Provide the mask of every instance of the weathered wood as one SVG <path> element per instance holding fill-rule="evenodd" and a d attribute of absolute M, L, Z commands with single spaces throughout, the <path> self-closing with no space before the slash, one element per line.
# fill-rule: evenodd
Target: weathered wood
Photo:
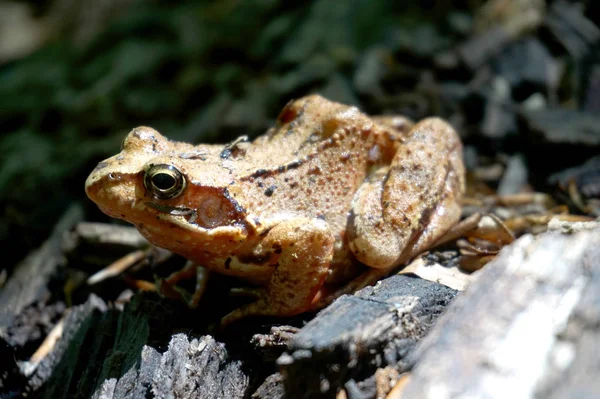
<path fill-rule="evenodd" d="M 101 344 L 104 338 L 104 331 L 97 325 L 102 318 L 98 313 L 106 313 L 107 307 L 103 300 L 93 294 L 86 303 L 70 308 L 62 321 L 60 333 L 50 352 L 37 365 L 26 362 L 22 366 L 23 373 L 29 376 L 26 391 L 38 391 L 42 386 L 47 385 L 42 391 L 42 397 L 55 398 L 68 397 L 70 393 L 78 391 L 69 391 L 69 388 L 76 387 L 82 382 L 78 380 L 89 365 L 88 360 L 93 359 L 87 351 L 97 352 L 102 346 L 88 347 L 91 338 Z"/>
<path fill-rule="evenodd" d="M 156 397 L 203 398 L 245 398 L 248 387 L 249 379 L 242 370 L 240 360 L 230 360 L 223 344 L 216 342 L 212 336 L 204 336 L 198 339 L 189 340 L 184 334 L 177 334 L 172 337 L 167 351 L 153 361 L 146 361 L 142 356 L 142 363 L 139 369 L 148 368 L 148 374 L 152 376 L 151 387 L 152 394 Z M 158 354 L 155 349 L 145 346 L 143 350 L 151 350 Z M 120 398 L 120 394 L 113 397 Z M 154 373 L 151 372 L 154 365 Z"/>
<path fill-rule="evenodd" d="M 73 239 L 74 246 L 83 248 L 85 244 L 98 246 L 105 250 L 111 246 L 124 246 L 129 250 L 142 248 L 150 245 L 146 239 L 141 235 L 135 227 L 100 223 L 81 222 L 76 225 L 71 235 Z"/>
<path fill-rule="evenodd" d="M 371 376 L 377 369 L 390 365 L 401 367 L 404 358 L 424 335 L 454 297 L 456 291 L 436 283 L 403 275 L 396 275 L 385 280 L 372 287 L 368 287 L 351 296 L 343 296 L 320 313 L 292 338 L 287 352 L 280 357 L 277 362 L 284 379 L 286 394 L 290 397 L 313 397 L 321 395 L 333 395 L 337 389 L 350 381 L 360 381 Z M 362 387 L 370 391 L 374 387 Z"/>
<path fill-rule="evenodd" d="M 283 376 L 279 373 L 274 373 L 266 378 L 265 380 L 259 387 L 251 396 L 252 399 L 281 399 L 285 398 L 285 388 L 283 384 Z"/>
<path fill-rule="evenodd" d="M 600 154 L 589 159 L 582 164 L 562 171 L 553 175 L 548 179 L 551 184 L 559 185 L 566 188 L 572 180 L 576 184 L 579 191 L 585 196 L 600 198 Z"/>
<path fill-rule="evenodd" d="M 14 318 L 24 310 L 27 306 L 39 301 L 50 294 L 48 284 L 52 276 L 56 273 L 57 269 L 64 261 L 64 256 L 62 252 L 61 243 L 64 234 L 83 218 L 83 211 L 79 205 L 73 205 L 62 217 L 48 240 L 38 249 L 25 258 L 16 268 L 14 272 L 0 292 L 0 336 L 10 342 L 10 337 L 6 337 L 6 329 L 13 325 Z"/>
<path fill-rule="evenodd" d="M 478 35 L 472 37 L 460 46 L 457 51 L 460 57 L 466 66 L 471 69 L 476 69 L 480 67 L 492 57 L 500 52 L 512 39 L 509 33 L 502 26 L 495 26 Z"/>
<path fill-rule="evenodd" d="M 532 397 L 597 397 L 600 393 L 598 354 L 600 315 L 600 226 L 596 223 L 586 224 L 563 224 L 563 231 L 581 231 L 568 234 L 558 231 L 552 231 L 536 237 L 526 235 L 503 250 L 497 258 L 486 266 L 466 292 L 457 299 L 410 357 L 415 364 L 410 381 L 403 393 L 407 398 L 494 397 L 527 398 Z"/>
<path fill-rule="evenodd" d="M 552 3 L 550 10 L 545 19 L 544 23 L 557 41 L 575 58 L 578 59 L 596 50 L 594 48 L 600 39 L 600 29 L 589 19 L 582 13 L 580 7 L 574 7 L 568 2 L 561 0 Z"/>
<path fill-rule="evenodd" d="M 274 362 L 287 348 L 294 335 L 299 331 L 299 328 L 285 325 L 280 326 L 273 326 L 268 334 L 256 334 L 252 337 L 251 342 L 254 346 L 256 351 L 260 353 L 261 357 L 265 362 L 270 363 Z"/>
<path fill-rule="evenodd" d="M 530 131 L 542 135 L 546 142 L 558 144 L 569 144 L 593 146 L 597 147 L 600 146 L 600 116 L 587 112 L 561 108 L 549 108 L 537 110 L 521 110 L 520 114 Z"/>
<path fill-rule="evenodd" d="M 162 339 L 155 341 L 153 326 L 162 321 L 168 322 L 170 309 L 153 296 L 138 296 L 134 297 L 122 313 L 108 308 L 99 298 L 92 296 L 86 304 L 72 308 L 64 321 L 63 333 L 53 349 L 34 371 L 28 381 L 27 391 L 35 391 L 39 396 L 48 398 L 91 397 L 98 399 L 164 397 L 193 398 L 243 398 L 248 396 L 249 376 L 242 369 L 242 361 L 230 359 L 224 345 L 208 335 L 195 339 L 182 334 L 172 334 L 167 348 L 161 348 Z"/>
<path fill-rule="evenodd" d="M 81 222 L 76 224 L 70 233 L 64 237 L 62 246 L 64 252 L 70 259 L 74 259 L 91 273 L 110 264 L 116 260 L 125 256 L 136 250 L 145 249 L 151 247 L 150 243 L 132 226 L 125 226 L 112 224 L 100 223 Z"/>

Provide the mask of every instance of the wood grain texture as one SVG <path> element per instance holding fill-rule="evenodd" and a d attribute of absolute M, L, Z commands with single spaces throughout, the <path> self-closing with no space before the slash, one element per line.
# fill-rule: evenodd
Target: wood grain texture
<path fill-rule="evenodd" d="M 536 237 L 526 235 L 502 251 L 498 257 L 483 269 L 476 280 L 453 305 L 411 356 L 415 366 L 410 381 L 404 392 L 405 397 L 433 398 L 468 397 L 506 397 L 519 398 L 542 397 L 590 397 L 598 394 L 600 387 L 596 377 L 599 370 L 597 343 L 600 337 L 600 229 L 592 224 L 593 229 L 567 234 L 556 230 Z"/>

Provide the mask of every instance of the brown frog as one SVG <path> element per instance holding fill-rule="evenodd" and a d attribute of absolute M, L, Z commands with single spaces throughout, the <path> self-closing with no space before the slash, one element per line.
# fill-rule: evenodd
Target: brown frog
<path fill-rule="evenodd" d="M 203 268 L 244 279 L 257 287 L 242 291 L 255 295 L 255 301 L 230 313 L 221 321 L 225 324 L 249 315 L 292 315 L 323 306 L 339 293 L 349 291 L 371 283 L 431 246 L 458 221 L 460 213 L 459 201 L 464 191 L 464 169 L 460 139 L 449 124 L 438 118 L 426 119 L 413 126 L 406 119 L 391 117 L 370 118 L 356 108 L 329 101 L 316 94 L 288 103 L 278 117 L 276 126 L 251 142 L 239 139 L 228 145 L 195 145 L 168 140 L 150 127 L 137 127 L 125 139 L 120 153 L 100 163 L 86 180 L 86 193 L 106 214 L 132 223 L 151 243 L 182 255 Z M 170 285 L 199 267 L 187 268 L 169 280 Z"/>

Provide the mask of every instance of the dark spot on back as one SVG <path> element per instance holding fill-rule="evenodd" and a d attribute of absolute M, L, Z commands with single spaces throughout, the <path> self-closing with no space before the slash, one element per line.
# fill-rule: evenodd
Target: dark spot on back
<path fill-rule="evenodd" d="M 273 185 L 269 187 L 264 191 L 264 194 L 269 197 L 272 196 L 277 186 Z"/>
<path fill-rule="evenodd" d="M 227 148 L 225 148 L 220 154 L 220 158 L 224 159 L 228 159 L 231 155 L 231 149 Z"/>

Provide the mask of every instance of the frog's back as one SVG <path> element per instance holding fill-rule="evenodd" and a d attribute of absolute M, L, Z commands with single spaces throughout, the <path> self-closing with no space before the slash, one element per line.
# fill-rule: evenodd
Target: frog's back
<path fill-rule="evenodd" d="M 276 217 L 291 214 L 325 219 L 335 230 L 344 229 L 350 204 L 357 189 L 375 165 L 388 165 L 397 147 L 396 137 L 386 133 L 384 128 L 359 111 L 356 107 L 350 107 L 329 101 L 319 96 L 313 95 L 288 103 L 279 116 L 275 127 L 264 135 L 257 138 L 248 148 L 244 157 L 254 167 L 246 173 L 239 174 L 237 192 L 233 193 L 242 205 L 247 205 L 259 219 Z"/>

